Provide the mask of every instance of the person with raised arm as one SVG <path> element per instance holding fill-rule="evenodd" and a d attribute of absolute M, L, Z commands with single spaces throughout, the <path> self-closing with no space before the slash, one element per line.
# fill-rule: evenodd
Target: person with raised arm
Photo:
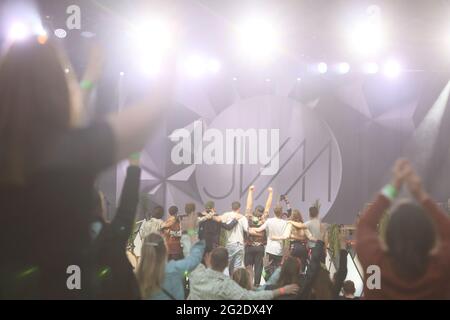
<path fill-rule="evenodd" d="M 263 268 L 263 262 L 265 251 L 265 246 L 267 242 L 265 231 L 261 232 L 254 232 L 250 233 L 250 228 L 258 228 L 264 224 L 268 216 L 272 202 L 273 194 L 273 188 L 268 189 L 269 194 L 264 207 L 258 205 L 253 212 L 253 195 L 255 190 L 255 186 L 250 186 L 248 193 L 246 207 L 246 212 L 249 228 L 249 233 L 247 236 L 245 248 L 244 264 L 246 268 L 251 269 L 254 276 L 254 285 L 259 286 L 260 285 Z"/>
<path fill-rule="evenodd" d="M 98 285 L 95 295 L 95 299 L 105 299 L 136 300 L 140 298 L 139 286 L 134 275 L 133 268 L 126 254 L 126 245 L 131 234 L 136 214 L 136 210 L 139 199 L 140 176 L 141 172 L 140 165 L 140 157 L 137 153 L 129 156 L 129 165 L 127 169 L 127 174 L 122 189 L 119 206 L 115 215 L 111 223 L 106 223 L 101 230 L 98 236 L 94 241 L 92 248 L 93 255 L 96 262 Z"/>
<path fill-rule="evenodd" d="M 100 172 L 143 148 L 151 132 L 158 127 L 162 107 L 170 101 L 176 59 L 166 61 L 164 76 L 157 81 L 146 99 L 118 113 L 82 127 L 79 116 L 83 106 L 82 89 L 73 72 L 66 73 L 64 69 L 70 65 L 64 54 L 51 40 L 39 42 L 35 36 L 15 42 L 5 50 L 0 59 L 0 213 L 0 243 L 14 242 L 16 246 L 4 246 L 0 260 L 0 298 L 41 299 L 74 299 L 94 297 L 94 284 L 87 270 L 93 270 L 91 259 L 86 255 L 91 241 L 89 229 L 93 204 L 92 190 L 96 179 Z M 86 272 L 81 278 L 81 290 L 67 290 L 67 268 L 71 265 L 76 265 Z M 93 87 L 96 79 L 90 79 L 84 86 Z M 22 273 L 28 275 L 18 281 L 14 275 Z"/>
<path fill-rule="evenodd" d="M 199 239 L 204 239 L 206 243 L 206 247 L 205 252 L 209 252 L 220 245 L 220 240 L 221 228 L 224 228 L 226 230 L 231 230 L 238 222 L 236 218 L 240 217 L 237 214 L 235 219 L 227 222 L 222 221 L 222 218 L 216 213 L 215 204 L 213 201 L 208 201 L 205 205 L 205 211 L 199 214 L 198 223 L 198 235 Z"/>
<path fill-rule="evenodd" d="M 265 250 L 268 260 L 268 264 L 265 269 L 266 273 L 266 279 L 269 279 L 272 274 L 276 268 L 280 266 L 282 260 L 283 254 L 283 240 L 273 240 L 273 237 L 281 237 L 284 233 L 287 226 L 287 221 L 282 219 L 283 210 L 281 206 L 277 205 L 274 209 L 274 213 L 275 217 L 267 219 L 260 227 L 254 228 L 249 229 L 249 233 L 252 234 L 261 232 L 267 230 L 267 245 Z M 264 215 L 267 216 L 269 212 L 265 212 Z M 270 204 L 273 198 L 270 197 Z M 272 193 L 272 189 L 270 189 L 270 193 Z M 267 203 L 266 206 L 267 209 Z"/>
<path fill-rule="evenodd" d="M 300 210 L 294 209 L 290 215 L 290 219 L 283 235 L 281 236 L 272 236 L 272 240 L 289 240 L 289 251 L 291 255 L 295 255 L 301 259 L 301 267 L 303 272 L 305 270 L 308 256 L 308 252 L 307 245 L 308 240 L 312 240 L 316 241 L 317 239 L 313 238 L 306 225 L 304 224 L 302 216 Z"/>
<path fill-rule="evenodd" d="M 371 266 L 375 266 L 378 273 L 371 277 L 377 281 L 372 281 L 370 288 L 367 281 L 370 274 L 365 274 L 364 299 L 447 299 L 450 287 L 450 219 L 439 207 L 425 190 L 419 177 L 408 160 L 400 159 L 394 165 L 391 183 L 382 188 L 372 205 L 368 207 L 360 219 L 357 229 L 356 253 L 365 271 Z M 408 200 L 400 201 L 391 209 L 384 242 L 381 241 L 378 232 L 378 225 L 385 211 L 389 209 L 400 191 L 403 184 L 406 184 L 409 191 L 418 204 Z"/>
<path fill-rule="evenodd" d="M 161 228 L 165 237 L 167 247 L 168 251 L 168 260 L 179 260 L 183 258 L 183 251 L 181 245 L 181 235 L 182 237 L 181 224 L 180 219 L 178 215 L 178 207 L 174 206 L 169 207 L 169 217 L 163 224 Z"/>

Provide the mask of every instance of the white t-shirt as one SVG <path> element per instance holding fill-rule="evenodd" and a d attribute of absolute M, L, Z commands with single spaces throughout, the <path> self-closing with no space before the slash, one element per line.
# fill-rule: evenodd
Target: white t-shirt
<path fill-rule="evenodd" d="M 320 219 L 316 218 L 313 218 L 305 223 L 308 229 L 311 233 L 314 238 L 319 239 L 321 238 L 321 233 L 320 229 L 321 223 Z"/>
<path fill-rule="evenodd" d="M 150 220 L 145 221 L 141 228 L 141 235 L 142 239 L 143 239 L 152 233 L 159 233 L 162 226 L 164 222 L 163 220 L 154 218 L 150 218 Z"/>
<path fill-rule="evenodd" d="M 248 220 L 243 215 L 243 217 L 239 219 L 237 224 L 233 229 L 229 231 L 227 229 L 226 233 L 227 239 L 227 244 L 231 244 L 236 243 L 244 244 L 244 232 L 248 232 Z M 223 222 L 227 223 L 231 222 L 234 217 L 235 213 L 235 212 L 231 211 L 223 214 L 222 216 Z"/>
<path fill-rule="evenodd" d="M 272 236 L 278 237 L 282 237 L 288 224 L 286 220 L 280 218 L 274 217 L 269 219 L 260 227 L 262 230 L 266 230 L 267 238 L 267 243 L 265 252 L 271 254 L 279 256 L 283 256 L 283 240 L 271 240 Z"/>

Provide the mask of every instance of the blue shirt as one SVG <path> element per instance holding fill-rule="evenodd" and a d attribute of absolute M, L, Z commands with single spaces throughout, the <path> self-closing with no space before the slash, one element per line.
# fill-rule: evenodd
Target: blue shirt
<path fill-rule="evenodd" d="M 192 248 L 190 254 L 187 258 L 178 261 L 172 260 L 166 264 L 164 280 L 162 287 L 173 296 L 177 300 L 185 300 L 184 285 L 184 276 L 186 271 L 190 272 L 196 268 L 200 263 L 202 259 L 205 248 L 205 241 L 198 241 Z M 161 290 L 160 290 L 147 299 L 152 300 L 171 300 L 171 298 Z"/>

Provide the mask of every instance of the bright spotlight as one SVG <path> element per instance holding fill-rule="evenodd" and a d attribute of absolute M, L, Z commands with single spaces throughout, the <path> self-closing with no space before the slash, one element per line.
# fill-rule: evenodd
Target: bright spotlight
<path fill-rule="evenodd" d="M 238 33 L 239 45 L 242 53 L 248 57 L 253 59 L 265 61 L 273 57 L 280 48 L 280 42 L 278 30 L 270 22 L 263 18 L 254 18 L 249 20 L 239 27 L 237 31 Z"/>
<path fill-rule="evenodd" d="M 372 5 L 367 8 L 365 17 L 354 25 L 352 27 L 350 34 L 350 44 L 352 49 L 362 55 L 374 55 L 384 47 L 384 34 L 381 21 L 380 7 Z"/>
<path fill-rule="evenodd" d="M 365 64 L 364 68 L 364 72 L 370 74 L 375 74 L 379 71 L 379 67 L 377 63 L 373 62 L 368 62 L 370 63 Z"/>
<path fill-rule="evenodd" d="M 208 71 L 210 71 L 212 73 L 218 73 L 220 71 L 221 67 L 221 65 L 219 61 L 215 59 L 210 59 L 208 62 L 207 67 Z"/>
<path fill-rule="evenodd" d="M 146 58 L 145 56 L 141 58 L 140 66 L 141 72 L 147 75 L 151 76 L 155 76 L 160 73 L 160 72 L 162 65 L 162 60 L 158 57 L 151 57 L 147 56 Z"/>
<path fill-rule="evenodd" d="M 160 19 L 155 19 L 153 20 L 149 20 L 142 23 L 136 28 L 138 40 L 142 43 L 143 47 L 147 49 L 153 49 L 159 51 L 167 51 L 172 46 L 173 42 L 173 38 L 172 29 L 167 21 Z"/>
<path fill-rule="evenodd" d="M 173 46 L 173 38 L 172 29 L 169 23 L 162 19 L 150 19 L 136 26 L 133 31 L 134 45 L 136 51 L 138 55 L 139 67 L 145 73 L 149 75 L 155 75 L 159 73 L 162 66 L 162 62 L 167 52 Z"/>
<path fill-rule="evenodd" d="M 391 78 L 395 78 L 396 77 L 400 74 L 401 70 L 401 67 L 399 63 L 393 60 L 391 60 L 387 62 L 386 63 L 384 66 L 384 70 L 383 70 L 385 75 Z"/>
<path fill-rule="evenodd" d="M 8 33 L 8 38 L 13 41 L 19 40 L 23 40 L 24 39 L 30 35 L 30 31 L 29 29 L 24 23 L 20 22 L 16 22 L 11 25 L 11 26 Z"/>
<path fill-rule="evenodd" d="M 349 72 L 350 70 L 350 65 L 348 63 L 344 62 L 338 65 L 338 72 L 342 74 L 345 74 Z"/>
<path fill-rule="evenodd" d="M 186 60 L 185 65 L 185 69 L 188 75 L 189 75 L 193 77 L 199 77 L 203 75 L 204 75 L 207 70 L 208 66 L 207 62 L 201 56 L 197 55 L 192 55 Z"/>
<path fill-rule="evenodd" d="M 323 62 L 321 62 L 317 65 L 317 69 L 320 74 L 325 74 L 327 72 L 328 68 L 327 64 Z"/>

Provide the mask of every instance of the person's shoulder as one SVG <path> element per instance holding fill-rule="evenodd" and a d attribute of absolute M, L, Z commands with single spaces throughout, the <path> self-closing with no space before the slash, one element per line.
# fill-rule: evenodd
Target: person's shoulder
<path fill-rule="evenodd" d="M 230 217 L 233 213 L 232 211 L 226 211 L 228 212 L 223 212 L 225 213 L 221 214 L 221 216 L 226 218 Z"/>
<path fill-rule="evenodd" d="M 205 277 L 207 273 L 207 269 L 208 270 L 203 263 L 199 263 L 197 267 L 190 273 L 190 277 L 192 278 L 192 276 L 196 277 L 198 276 L 202 278 L 206 278 Z"/>

